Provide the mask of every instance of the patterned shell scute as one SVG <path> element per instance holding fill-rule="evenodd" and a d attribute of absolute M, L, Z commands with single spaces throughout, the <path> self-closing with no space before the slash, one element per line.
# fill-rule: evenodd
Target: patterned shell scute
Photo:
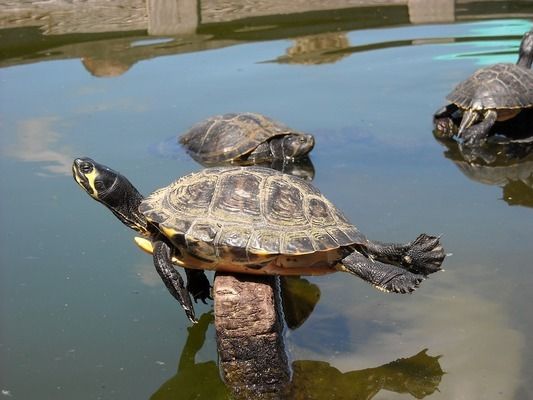
<path fill-rule="evenodd" d="M 483 109 L 507 109 L 533 107 L 533 71 L 521 67 L 514 64 L 496 64 L 489 67 L 480 69 L 467 79 L 456 86 L 452 92 L 447 96 L 448 100 L 464 109 L 482 110 Z"/>
<path fill-rule="evenodd" d="M 191 156 L 199 161 L 210 163 L 215 163 L 233 160 L 253 151 L 257 146 L 273 137 L 290 133 L 291 129 L 284 125 L 260 114 L 252 113 L 231 113 L 212 117 L 195 125 L 180 138 L 180 143 L 184 146 Z"/>
<path fill-rule="evenodd" d="M 233 256 L 244 260 L 254 254 L 277 254 L 296 255 L 336 249 L 340 247 L 363 242 L 365 238 L 315 187 L 303 180 L 268 168 L 256 167 L 220 167 L 206 169 L 181 178 L 170 185 L 155 192 L 142 202 L 140 210 L 149 220 L 159 225 L 163 233 L 171 232 L 184 238 L 187 247 L 194 246 L 204 257 L 213 258 L 218 249 L 230 248 Z"/>

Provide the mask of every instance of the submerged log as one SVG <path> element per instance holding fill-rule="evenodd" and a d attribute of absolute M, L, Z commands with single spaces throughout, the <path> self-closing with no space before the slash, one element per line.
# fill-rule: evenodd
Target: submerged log
<path fill-rule="evenodd" d="M 226 383 L 233 392 L 236 399 L 247 399 L 251 398 L 270 399 L 283 398 L 290 382 L 290 367 L 283 340 L 283 327 L 280 306 L 277 278 L 272 276 L 243 276 L 217 273 L 214 283 L 214 295 L 215 325 L 221 372 Z"/>

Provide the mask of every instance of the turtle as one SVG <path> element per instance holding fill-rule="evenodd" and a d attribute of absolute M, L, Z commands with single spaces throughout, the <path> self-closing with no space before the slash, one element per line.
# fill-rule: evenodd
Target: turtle
<path fill-rule="evenodd" d="M 465 80 L 457 85 L 447 97 L 451 103 L 437 111 L 433 117 L 437 120 L 455 115 L 459 112 L 463 115 L 456 135 L 463 139 L 466 145 L 478 146 L 484 143 L 491 129 L 496 121 L 505 121 L 515 117 L 523 109 L 533 107 L 533 73 L 530 69 L 533 61 L 533 30 L 525 33 L 521 42 L 517 64 L 499 63 L 478 70 Z M 445 127 L 440 129 L 454 133 L 449 127 Z"/>
<path fill-rule="evenodd" d="M 275 160 L 293 160 L 306 156 L 313 149 L 315 141 L 312 135 L 296 131 L 268 117 L 257 113 L 245 112 L 241 113 L 230 113 L 214 116 L 196 124 L 188 131 L 179 137 L 179 142 L 195 160 L 205 166 L 212 166 L 226 163 L 242 165 L 257 164 Z"/>
<path fill-rule="evenodd" d="M 404 244 L 383 243 L 369 240 L 310 182 L 269 168 L 254 166 L 239 166 L 211 167 L 184 176 L 144 198 L 125 176 L 89 158 L 76 158 L 72 165 L 74 179 L 91 197 L 104 205 L 124 224 L 142 235 L 134 240 L 140 248 L 152 254 L 154 266 L 170 292 L 180 303 L 190 321 L 196 321 L 191 298 L 204 301 L 210 297 L 210 286 L 204 270 L 210 270 L 249 274 L 286 275 L 321 275 L 339 271 L 350 272 L 386 292 L 412 293 L 428 275 L 440 270 L 445 254 L 439 237 L 422 233 L 414 241 Z M 187 277 L 187 286 L 173 265 L 184 267 Z"/>

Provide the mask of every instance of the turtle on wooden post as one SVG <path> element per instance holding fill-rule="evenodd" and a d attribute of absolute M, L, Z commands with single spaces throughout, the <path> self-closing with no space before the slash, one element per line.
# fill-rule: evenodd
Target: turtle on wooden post
<path fill-rule="evenodd" d="M 180 302 L 189 320 L 195 323 L 196 319 L 190 295 L 203 301 L 210 297 L 210 286 L 203 270 L 225 271 L 235 273 L 277 275 L 319 275 L 342 271 L 358 276 L 383 291 L 405 293 L 413 292 L 428 275 L 440 270 L 445 254 L 438 237 L 422 234 L 413 241 L 405 244 L 389 244 L 369 240 L 316 188 L 305 180 L 267 168 L 257 167 L 214 167 L 184 176 L 144 198 L 123 175 L 89 158 L 77 158 L 72 165 L 74 179 L 93 198 L 104 205 L 122 222 L 142 235 L 136 242 L 144 250 L 153 254 L 154 266 L 171 294 Z M 187 286 L 174 266 L 184 267 L 187 275 Z"/>

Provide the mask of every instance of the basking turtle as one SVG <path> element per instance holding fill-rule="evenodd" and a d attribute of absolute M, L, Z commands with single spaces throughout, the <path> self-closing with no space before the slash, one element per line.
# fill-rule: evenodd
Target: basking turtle
<path fill-rule="evenodd" d="M 462 119 L 456 136 L 464 138 L 465 144 L 478 145 L 484 142 L 492 126 L 498 121 L 505 121 L 514 117 L 524 108 L 533 107 L 533 73 L 530 69 L 533 61 L 533 30 L 525 33 L 521 42 L 519 56 L 517 64 L 511 64 L 501 63 L 480 69 L 464 81 L 457 85 L 446 98 L 452 103 L 435 112 L 435 119 L 451 116 L 459 110 L 462 114 Z"/>
<path fill-rule="evenodd" d="M 212 117 L 195 125 L 178 139 L 181 144 L 194 159 L 204 165 L 215 165 L 225 163 L 231 163 L 243 165 L 260 163 L 277 159 L 288 160 L 293 160 L 307 155 L 314 147 L 314 136 L 296 131 L 263 115 L 255 113 L 229 113 Z"/>
<path fill-rule="evenodd" d="M 189 291 L 195 300 L 209 297 L 209 284 L 202 269 L 252 274 L 317 275 L 340 271 L 350 272 L 382 290 L 403 293 L 413 292 L 428 274 L 438 271 L 445 256 L 439 238 L 423 234 L 408 244 L 386 244 L 369 240 L 352 225 L 335 206 L 307 181 L 264 167 L 214 167 L 187 175 L 144 198 L 124 176 L 88 158 L 77 158 L 73 164 L 73 175 L 78 184 L 92 197 L 110 209 L 119 220 L 145 237 L 135 240 L 140 247 L 153 254 L 154 265 L 170 292 L 181 303 L 190 321 L 196 321 Z M 172 263 L 185 267 L 188 279 L 187 288 Z"/>

